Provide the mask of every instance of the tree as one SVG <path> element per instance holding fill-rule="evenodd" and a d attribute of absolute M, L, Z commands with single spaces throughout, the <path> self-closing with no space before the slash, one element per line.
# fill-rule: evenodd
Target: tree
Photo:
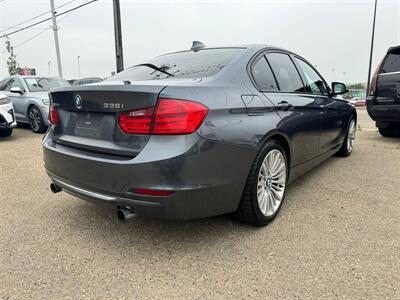
<path fill-rule="evenodd" d="M 366 83 L 353 83 L 351 84 L 347 84 L 347 88 L 350 89 L 366 89 Z"/>
<path fill-rule="evenodd" d="M 10 76 L 18 74 L 17 73 L 17 66 L 16 55 L 15 55 L 13 47 L 10 45 L 10 41 L 7 40 L 6 42 L 7 50 L 9 54 L 9 59 L 8 57 L 7 63 L 8 71 Z"/>

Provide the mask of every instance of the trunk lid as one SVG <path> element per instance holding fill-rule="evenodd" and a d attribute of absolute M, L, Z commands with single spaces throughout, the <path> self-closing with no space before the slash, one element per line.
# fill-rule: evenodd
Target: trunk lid
<path fill-rule="evenodd" d="M 150 84 L 130 85 L 130 83 L 124 84 L 117 84 L 113 81 L 112 85 L 103 84 L 74 87 L 61 88 L 50 91 L 52 104 L 57 108 L 60 121 L 58 126 L 55 126 L 52 130 L 53 140 L 57 143 L 74 148 L 112 155 L 119 155 L 129 157 L 135 157 L 143 148 L 149 139 L 149 135 L 133 135 L 123 133 L 119 127 L 118 122 L 118 116 L 119 112 L 155 106 L 160 93 L 166 85 L 160 84 L 154 84 Z"/>

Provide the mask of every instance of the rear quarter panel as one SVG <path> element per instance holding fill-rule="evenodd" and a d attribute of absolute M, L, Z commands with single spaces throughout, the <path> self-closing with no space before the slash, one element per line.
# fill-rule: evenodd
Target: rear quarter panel
<path fill-rule="evenodd" d="M 230 163 L 240 165 L 242 184 L 244 185 L 253 162 L 259 150 L 267 138 L 275 133 L 279 133 L 285 135 L 280 128 L 281 120 L 273 105 L 260 95 L 260 99 L 263 99 L 262 112 L 251 116 L 247 114 L 246 107 L 242 100 L 242 95 L 258 95 L 258 92 L 245 87 L 222 86 L 214 85 L 216 86 L 192 87 L 187 87 L 183 88 L 175 87 L 167 87 L 161 92 L 160 97 L 165 98 L 175 98 L 196 101 L 206 105 L 209 109 L 208 115 L 202 125 L 197 132 L 201 137 L 219 144 L 225 144 L 243 149 L 245 150 L 246 155 L 233 159 Z M 218 160 L 222 158 L 216 157 L 212 159 Z"/>

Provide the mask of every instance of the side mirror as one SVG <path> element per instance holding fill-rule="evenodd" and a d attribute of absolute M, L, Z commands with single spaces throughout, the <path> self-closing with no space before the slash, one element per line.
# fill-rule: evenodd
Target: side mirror
<path fill-rule="evenodd" d="M 338 82 L 332 82 L 332 85 L 333 95 L 338 95 L 347 93 L 348 91 L 345 84 Z"/>
<path fill-rule="evenodd" d="M 22 95 L 23 93 L 23 92 L 20 87 L 14 87 L 10 89 L 11 94 L 12 93 L 16 93 Z"/>

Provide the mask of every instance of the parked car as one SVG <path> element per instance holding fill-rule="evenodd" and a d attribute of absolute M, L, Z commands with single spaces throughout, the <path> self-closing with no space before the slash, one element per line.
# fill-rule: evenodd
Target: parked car
<path fill-rule="evenodd" d="M 4 137 L 9 136 L 12 134 L 13 129 L 16 125 L 16 119 L 15 121 L 13 106 L 10 99 L 4 94 L 0 94 L 0 137 Z"/>
<path fill-rule="evenodd" d="M 346 95 L 345 99 L 346 99 L 355 106 L 365 106 L 366 100 L 366 91 L 361 89 L 350 89 Z"/>
<path fill-rule="evenodd" d="M 49 100 L 48 93 L 49 89 L 56 87 L 61 87 L 70 86 L 65 80 L 56 78 L 29 76 L 23 76 L 17 75 L 15 76 L 7 77 L 0 82 L 0 91 L 7 95 L 11 100 L 14 107 L 16 120 L 20 123 L 28 123 L 31 129 L 36 133 L 42 133 L 46 131 L 48 124 Z"/>
<path fill-rule="evenodd" d="M 355 103 L 355 106 L 359 107 L 361 106 L 365 106 L 366 104 L 366 100 L 364 99 L 354 99 Z"/>
<path fill-rule="evenodd" d="M 76 80 L 73 81 L 72 85 L 75 86 L 80 85 L 84 85 L 88 84 L 97 83 L 103 81 L 103 79 L 98 77 L 92 77 L 90 78 L 84 78 Z"/>
<path fill-rule="evenodd" d="M 400 137 L 400 45 L 389 48 L 386 55 L 383 60 L 378 66 L 374 73 L 371 81 L 370 88 L 367 99 L 367 109 L 370 116 L 375 122 L 381 135 L 385 137 Z"/>
<path fill-rule="evenodd" d="M 141 216 L 174 219 L 191 219 L 233 213 L 244 222 L 259 226 L 265 225 L 275 217 L 281 207 L 288 183 L 334 154 L 349 156 L 353 150 L 357 116 L 354 107 L 334 96 L 346 92 L 346 85 L 334 82 L 331 89 L 312 65 L 299 55 L 283 49 L 259 45 L 236 47 L 208 48 L 195 43 L 191 50 L 162 55 L 148 62 L 134 66 L 98 84 L 58 88 L 51 91 L 50 118 L 52 125 L 43 141 L 45 168 L 51 180 L 51 190 L 56 193 L 62 190 L 83 199 L 110 204 L 116 208 L 121 220 L 136 214 Z"/>

